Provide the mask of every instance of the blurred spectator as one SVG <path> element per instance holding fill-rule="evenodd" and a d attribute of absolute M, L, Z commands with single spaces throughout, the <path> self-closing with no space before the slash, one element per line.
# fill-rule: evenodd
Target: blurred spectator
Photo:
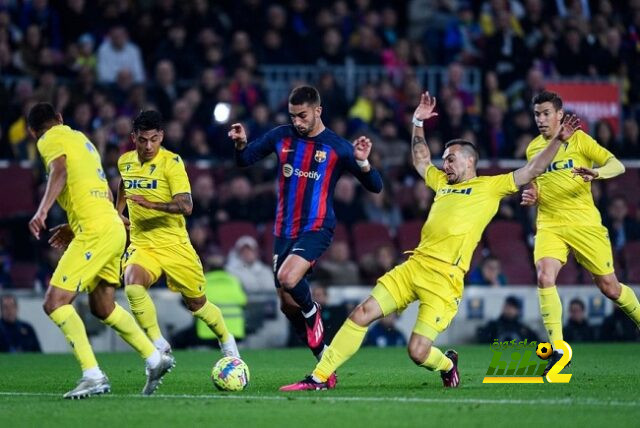
<path fill-rule="evenodd" d="M 595 132 L 594 138 L 598 144 L 610 151 L 616 152 L 615 143 L 615 136 L 612 125 L 606 120 L 599 120 L 595 126 Z"/>
<path fill-rule="evenodd" d="M 627 158 L 640 158 L 640 129 L 637 121 L 632 118 L 628 118 L 623 122 L 622 143 L 619 152 L 620 157 Z M 637 16 L 640 16 L 639 12 Z"/>
<path fill-rule="evenodd" d="M 398 227 L 403 223 L 401 209 L 394 203 L 390 194 L 389 186 L 385 190 L 379 193 L 375 193 L 367 192 L 364 199 L 364 211 L 368 221 L 382 224 L 386 226 L 393 235 Z"/>
<path fill-rule="evenodd" d="M 137 45 L 129 41 L 128 33 L 125 27 L 121 26 L 114 26 L 110 30 L 108 35 L 98 49 L 97 62 L 98 80 L 102 83 L 114 83 L 119 72 L 124 69 L 128 69 L 131 72 L 134 82 L 139 83 L 145 81 L 145 72 L 140 51 Z"/>
<path fill-rule="evenodd" d="M 491 343 L 497 340 L 501 342 L 514 340 L 517 342 L 527 339 L 530 341 L 538 341 L 537 334 L 527 326 L 520 321 L 522 306 L 521 300 L 514 296 L 508 296 L 505 300 L 501 315 L 495 320 L 491 321 L 484 326 L 478 328 L 477 335 L 478 343 Z"/>
<path fill-rule="evenodd" d="M 471 271 L 468 281 L 469 284 L 496 287 L 507 285 L 507 279 L 503 272 L 500 260 L 494 256 L 487 256 L 482 261 L 475 269 Z"/>
<path fill-rule="evenodd" d="M 12 353 L 23 352 L 41 352 L 40 344 L 33 328 L 29 323 L 18 319 L 18 305 L 15 296 L 8 294 L 0 296 L 0 308 L 1 312 L 0 327 L 0 352 L 8 352 Z"/>
<path fill-rule="evenodd" d="M 627 317 L 623 311 L 616 305 L 613 305 L 613 312 L 604 319 L 600 329 L 599 339 L 602 341 L 613 342 L 619 342 L 636 341 L 639 337 L 639 330 L 633 321 Z"/>
<path fill-rule="evenodd" d="M 426 221 L 430 209 L 433 202 L 434 194 L 433 190 L 426 186 L 424 182 L 420 181 L 416 181 L 411 189 L 412 197 L 403 208 L 402 215 L 405 220 L 417 220 Z"/>
<path fill-rule="evenodd" d="M 392 313 L 382 318 L 369 329 L 364 341 L 363 346 L 373 346 L 382 348 L 387 347 L 395 347 L 406 346 L 407 342 L 405 336 L 396 328 L 397 315 Z"/>
<path fill-rule="evenodd" d="M 346 241 L 335 239 L 332 243 L 327 252 L 326 256 L 321 258 L 317 266 L 315 274 L 318 277 L 322 277 L 325 282 L 332 286 L 341 285 L 360 285 L 361 281 L 357 264 L 351 260 L 349 245 Z"/>
<path fill-rule="evenodd" d="M 229 255 L 225 270 L 239 279 L 245 291 L 249 293 L 272 292 L 275 288 L 273 272 L 272 269 L 260 260 L 260 250 L 257 242 L 252 236 L 242 236 L 236 242 Z"/>
<path fill-rule="evenodd" d="M 13 282 L 10 274 L 11 268 L 11 257 L 10 253 L 6 250 L 2 244 L 0 244 L 0 290 L 13 288 Z"/>
<path fill-rule="evenodd" d="M 150 91 L 150 99 L 153 101 L 164 118 L 170 118 L 173 107 L 173 103 L 180 97 L 181 91 L 178 87 L 175 81 L 175 70 L 174 65 L 169 59 L 163 59 L 158 62 L 155 69 L 155 84 Z"/>
<path fill-rule="evenodd" d="M 235 176 L 229 183 L 229 199 L 224 203 L 223 208 L 228 213 L 228 218 L 232 221 L 249 221 L 254 223 L 258 223 L 264 219 L 265 210 L 258 205 L 259 201 L 254 198 L 252 194 L 251 183 L 245 176 Z"/>
<path fill-rule="evenodd" d="M 570 343 L 579 342 L 590 342 L 595 339 L 594 330 L 595 330 L 588 322 L 585 311 L 585 306 L 582 300 L 578 298 L 573 298 L 569 304 L 569 318 L 563 329 L 563 334 L 564 340 Z"/>
<path fill-rule="evenodd" d="M 621 250 L 627 242 L 640 239 L 640 225 L 632 218 L 628 214 L 628 204 L 626 200 L 623 196 L 614 196 L 609 202 L 607 209 L 607 214 L 605 217 L 604 224 L 609 231 L 609 236 L 614 249 L 617 251 Z"/>
<path fill-rule="evenodd" d="M 242 340 L 245 336 L 245 329 L 244 308 L 247 303 L 247 296 L 238 278 L 231 273 L 227 272 L 217 263 L 212 263 L 209 258 L 205 265 L 207 269 L 205 276 L 205 291 L 207 299 L 220 308 L 226 325 L 229 332 L 233 335 L 236 340 Z M 196 319 L 196 328 L 197 334 L 200 339 L 216 339 L 214 334 L 206 323 L 200 319 Z"/>
<path fill-rule="evenodd" d="M 356 183 L 354 178 L 349 176 L 342 176 L 336 184 L 334 192 L 334 210 L 337 220 L 345 225 L 349 228 L 355 223 L 366 219 L 366 215 L 363 209 L 362 204 L 356 194 Z"/>
<path fill-rule="evenodd" d="M 172 63 L 175 67 L 177 75 L 182 79 L 189 79 L 194 77 L 198 66 L 198 59 L 196 56 L 191 43 L 188 43 L 187 36 L 187 30 L 182 22 L 175 22 L 168 30 L 166 37 L 162 42 L 157 45 L 156 56 L 159 60 L 167 60 Z"/>
<path fill-rule="evenodd" d="M 373 284 L 384 274 L 394 268 L 397 264 L 397 253 L 395 247 L 391 245 L 382 245 L 376 249 L 375 253 L 364 254 L 358 262 L 363 275 L 365 284 Z"/>

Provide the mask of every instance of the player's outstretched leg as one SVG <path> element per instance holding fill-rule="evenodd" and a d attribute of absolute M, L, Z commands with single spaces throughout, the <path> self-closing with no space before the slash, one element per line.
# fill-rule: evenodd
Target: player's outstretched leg
<path fill-rule="evenodd" d="M 280 309 L 287 318 L 293 327 L 296 335 L 302 343 L 308 343 L 307 327 L 307 323 L 299 307 L 290 294 L 281 288 L 278 288 L 278 296 L 280 300 Z M 318 361 L 321 359 L 323 353 L 326 348 L 324 341 L 316 347 L 310 349 Z"/>
<path fill-rule="evenodd" d="M 234 337 L 230 333 L 227 328 L 221 311 L 218 307 L 207 300 L 205 295 L 195 298 L 183 296 L 185 302 L 194 317 L 198 318 L 204 322 L 219 339 L 221 350 L 224 356 L 228 356 L 240 358 L 240 354 Z"/>
<path fill-rule="evenodd" d="M 280 391 L 321 390 L 334 388 L 337 381 L 335 375 L 336 370 L 358 351 L 363 341 L 369 326 L 373 321 L 382 317 L 382 310 L 375 298 L 370 296 L 354 310 L 335 336 L 330 346 L 325 350 L 321 359 L 316 366 L 312 374 L 297 383 L 281 387 Z"/>

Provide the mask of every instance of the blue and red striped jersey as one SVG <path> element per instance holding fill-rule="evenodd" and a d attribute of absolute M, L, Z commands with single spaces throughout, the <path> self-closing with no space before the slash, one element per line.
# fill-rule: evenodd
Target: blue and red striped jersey
<path fill-rule="evenodd" d="M 333 230 L 337 224 L 333 208 L 333 194 L 336 183 L 342 174 L 347 171 L 354 175 L 367 190 L 378 193 L 382 190 L 382 179 L 378 171 L 372 168 L 365 174 L 357 164 L 353 152 L 353 145 L 327 128 L 315 137 L 301 137 L 292 125 L 283 125 L 273 129 L 250 143 L 242 150 L 236 150 L 236 164 L 242 167 L 250 165 L 262 159 L 272 153 L 276 153 L 278 161 L 277 203 L 274 233 L 277 237 L 295 238 L 302 232 L 324 229 Z"/>

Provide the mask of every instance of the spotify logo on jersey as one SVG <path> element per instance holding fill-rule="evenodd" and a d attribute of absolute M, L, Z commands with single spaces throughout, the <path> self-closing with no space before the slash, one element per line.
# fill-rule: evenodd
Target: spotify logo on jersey
<path fill-rule="evenodd" d="M 293 168 L 291 164 L 286 163 L 286 164 L 283 165 L 283 175 L 287 178 L 291 177 L 291 176 L 293 173 Z"/>

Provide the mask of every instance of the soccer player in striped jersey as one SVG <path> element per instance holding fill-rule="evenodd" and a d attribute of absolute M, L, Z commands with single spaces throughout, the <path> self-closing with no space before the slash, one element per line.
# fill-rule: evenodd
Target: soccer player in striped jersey
<path fill-rule="evenodd" d="M 577 128 L 579 120 L 574 117 L 568 119 L 556 132 L 547 147 L 520 169 L 509 173 L 493 176 L 478 176 L 476 172 L 478 153 L 471 142 L 459 138 L 445 143 L 443 170 L 438 169 L 431 161 L 431 155 L 425 139 L 423 121 L 435 116 L 436 100 L 427 93 L 422 95 L 420 103 L 414 112 L 412 148 L 415 169 L 435 193 L 434 202 L 421 233 L 421 240 L 409 259 L 380 277 L 370 296 L 355 308 L 336 335 L 311 374 L 299 382 L 281 387 L 280 391 L 324 390 L 334 388 L 335 380 L 330 375 L 358 351 L 371 323 L 394 312 L 403 310 L 414 301 L 419 301 L 418 315 L 408 346 L 408 353 L 415 364 L 440 373 L 444 387 L 459 387 L 458 353 L 450 349 L 444 353 L 433 344 L 438 335 L 447 329 L 456 314 L 462 297 L 464 275 L 468 271 L 472 255 L 484 230 L 497 211 L 501 199 L 544 172 L 562 144 Z"/>
<path fill-rule="evenodd" d="M 353 174 L 367 190 L 378 193 L 382 190 L 382 180 L 380 174 L 368 162 L 372 144 L 368 138 L 360 137 L 352 144 L 325 127 L 321 119 L 322 106 L 318 91 L 312 86 L 299 86 L 290 93 L 288 108 L 292 124 L 277 127 L 249 143 L 243 126 L 239 123 L 233 124 L 228 135 L 235 143 L 237 165 L 243 167 L 249 166 L 272 153 L 276 154 L 278 162 L 277 203 L 276 218 L 274 226 L 275 241 L 274 245 L 273 266 L 281 309 L 293 325 L 297 333 L 307 344 L 319 360 L 325 347 L 323 326 L 318 304 L 312 300 L 306 276 L 315 262 L 331 243 L 336 220 L 333 208 L 333 194 L 336 183 L 341 175 L 346 172 Z"/>

